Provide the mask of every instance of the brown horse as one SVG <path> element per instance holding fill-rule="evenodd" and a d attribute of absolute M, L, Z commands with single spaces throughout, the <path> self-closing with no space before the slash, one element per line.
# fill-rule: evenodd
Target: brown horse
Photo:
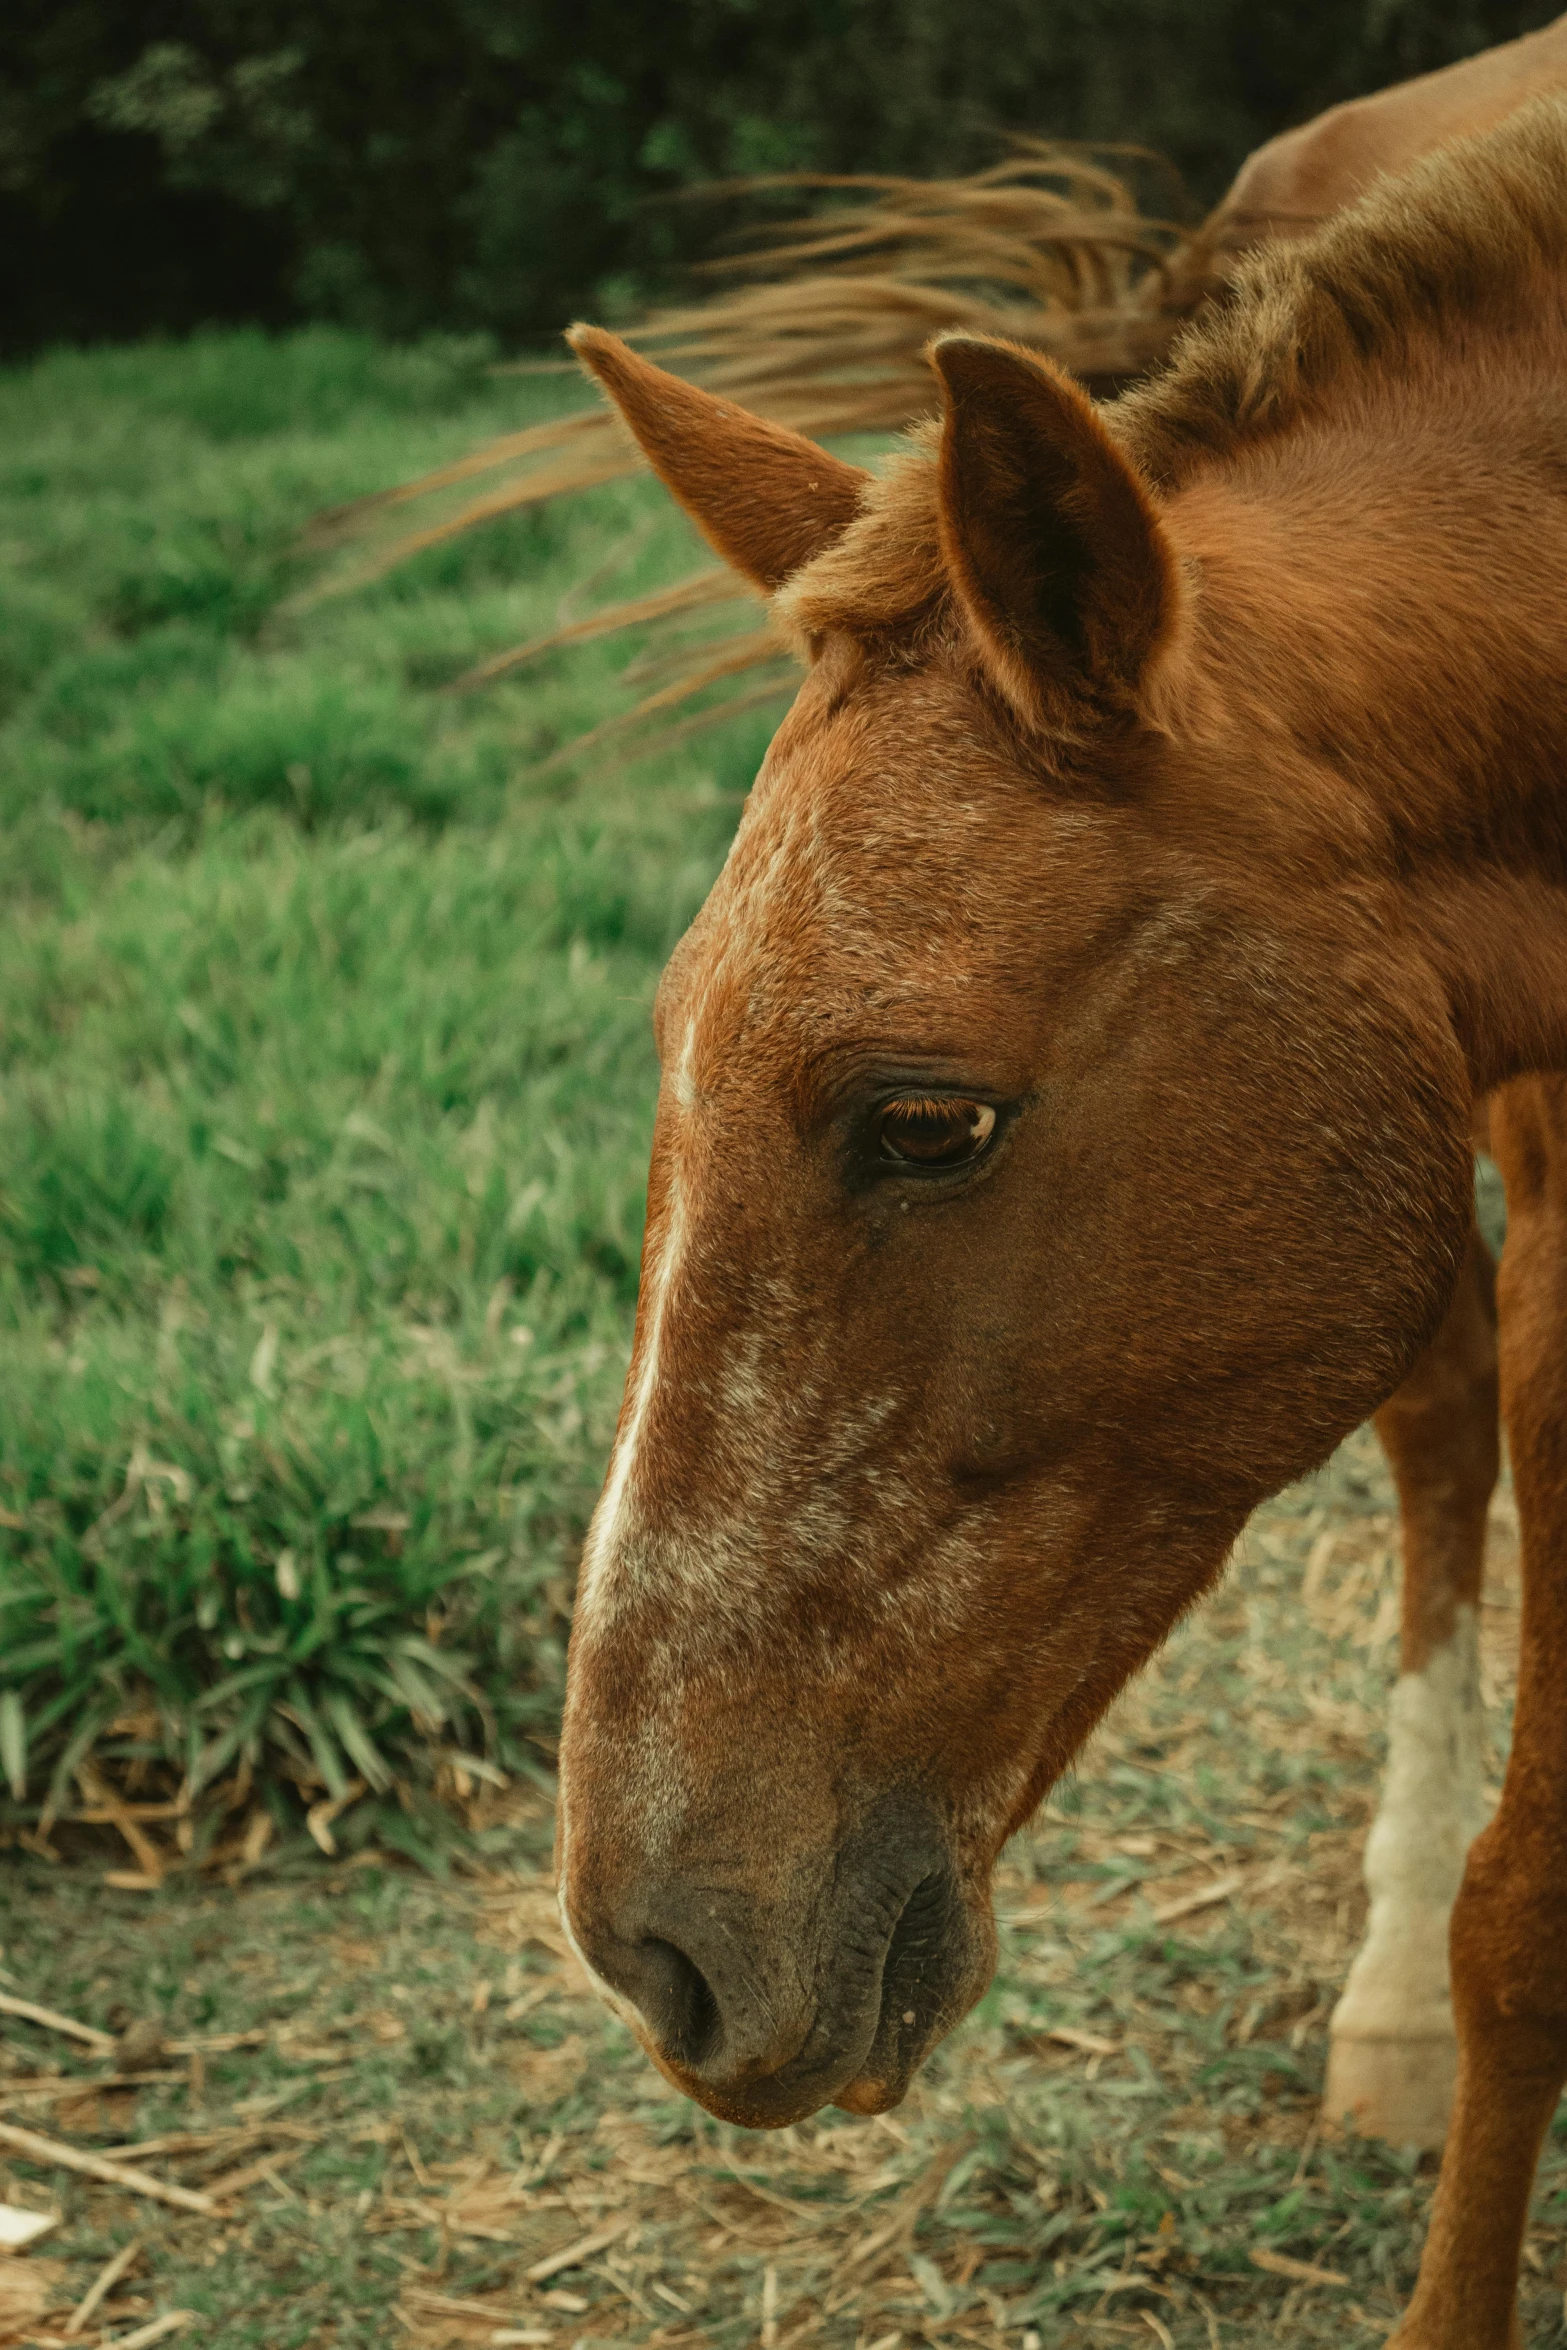
<path fill-rule="evenodd" d="M 990 1867 L 1122 1684 L 1215 1578 L 1250 1511 L 1375 1409 L 1429 1471 L 1433 1428 L 1470 1431 L 1448 1481 L 1457 1577 L 1486 1460 L 1487 1322 L 1470 1235 L 1470 1104 L 1488 1093 L 1512 1219 L 1501 1281 L 1501 1353 L 1526 1575 L 1517 1733 L 1500 1813 L 1472 1850 L 1451 1940 L 1461 2051 L 1455 2118 L 1404 2350 L 1499 2350 L 1516 2339 L 1515 2267 L 1537 2147 L 1567 2070 L 1566 1343 L 1567 1085 L 1567 991 L 1567 696 L 1567 109 L 1548 101 L 1423 165 L 1304 243 L 1263 254 L 1156 381 L 1102 410 L 1047 361 L 992 341 L 939 343 L 942 424 L 873 478 L 582 331 L 576 340 L 656 468 L 724 556 L 766 590 L 812 667 L 759 777 L 722 877 L 666 973 L 656 1017 L 663 1064 L 636 1346 L 611 1469 L 584 1560 L 564 1741 L 560 1865 L 566 1919 L 591 1967 L 670 2078 L 734 2121 L 782 2124 L 825 2103 L 881 2111 L 982 1989 L 991 1968 Z M 1422 1627 L 1429 1661 L 1461 1642 L 1464 1592 L 1449 1585 Z"/>

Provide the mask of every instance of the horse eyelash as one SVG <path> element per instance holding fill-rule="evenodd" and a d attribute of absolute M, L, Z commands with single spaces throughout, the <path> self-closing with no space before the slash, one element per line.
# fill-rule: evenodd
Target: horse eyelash
<path fill-rule="evenodd" d="M 938 1116 L 950 1109 L 972 1109 L 977 1106 L 964 1097 L 948 1096 L 934 1096 L 916 1097 L 895 1097 L 885 1105 L 883 1114 L 916 1117 L 930 1115 Z"/>

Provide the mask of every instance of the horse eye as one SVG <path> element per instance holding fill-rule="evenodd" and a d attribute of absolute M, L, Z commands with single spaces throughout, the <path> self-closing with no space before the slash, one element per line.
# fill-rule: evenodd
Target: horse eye
<path fill-rule="evenodd" d="M 956 1167 L 979 1157 L 989 1142 L 996 1127 L 996 1112 L 990 1105 L 954 1097 L 912 1097 L 889 1102 L 880 1112 L 879 1141 L 881 1157 L 897 1162 L 937 1168 Z"/>

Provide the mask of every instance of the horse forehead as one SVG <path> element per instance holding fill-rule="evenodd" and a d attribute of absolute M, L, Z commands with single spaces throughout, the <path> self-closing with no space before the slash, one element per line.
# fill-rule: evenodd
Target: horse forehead
<path fill-rule="evenodd" d="M 700 940 L 682 969 L 673 1046 L 684 1078 L 706 1091 L 719 1068 L 759 1075 L 775 1058 L 785 1074 L 803 1052 L 854 1042 L 888 1025 L 917 1034 L 925 1019 L 978 985 L 995 957 L 997 917 L 982 876 L 959 865 L 950 877 L 928 866 L 914 868 L 905 843 L 878 856 L 873 843 L 791 838 L 793 827 L 782 826 L 723 877 L 703 915 Z"/>
<path fill-rule="evenodd" d="M 739 987 L 752 1001 L 774 983 L 810 994 L 823 987 L 836 996 L 863 983 L 883 985 L 951 952 L 959 940 L 978 953 L 1036 907 L 1041 858 L 1048 854 L 1039 804 L 1025 781 L 979 751 L 960 769 L 950 754 L 936 758 L 918 732 L 889 741 L 885 726 L 831 726 L 775 753 L 763 770 L 692 941 L 687 974 L 710 1004 Z"/>

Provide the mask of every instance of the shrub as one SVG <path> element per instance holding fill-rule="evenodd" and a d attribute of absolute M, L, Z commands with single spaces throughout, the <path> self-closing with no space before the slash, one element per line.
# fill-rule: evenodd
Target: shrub
<path fill-rule="evenodd" d="M 1145 143 L 1173 158 L 1201 199 L 1212 199 L 1249 146 L 1327 103 L 1451 60 L 1548 20 L 1553 7 L 1519 0 L 1192 0 L 865 0 L 849 11 L 826 0 L 687 0 L 656 10 L 637 0 L 590 0 L 573 10 L 525 0 L 345 0 L 329 8 L 285 0 L 12 0 L 0 20 L 0 330 L 11 350 L 231 319 L 332 318 L 403 336 L 441 325 L 488 329 L 511 341 L 552 331 L 581 307 L 609 314 L 666 286 L 673 270 L 708 249 L 721 220 L 711 205 L 667 201 L 713 177 L 796 167 L 932 172 L 973 165 L 1003 128 Z"/>

